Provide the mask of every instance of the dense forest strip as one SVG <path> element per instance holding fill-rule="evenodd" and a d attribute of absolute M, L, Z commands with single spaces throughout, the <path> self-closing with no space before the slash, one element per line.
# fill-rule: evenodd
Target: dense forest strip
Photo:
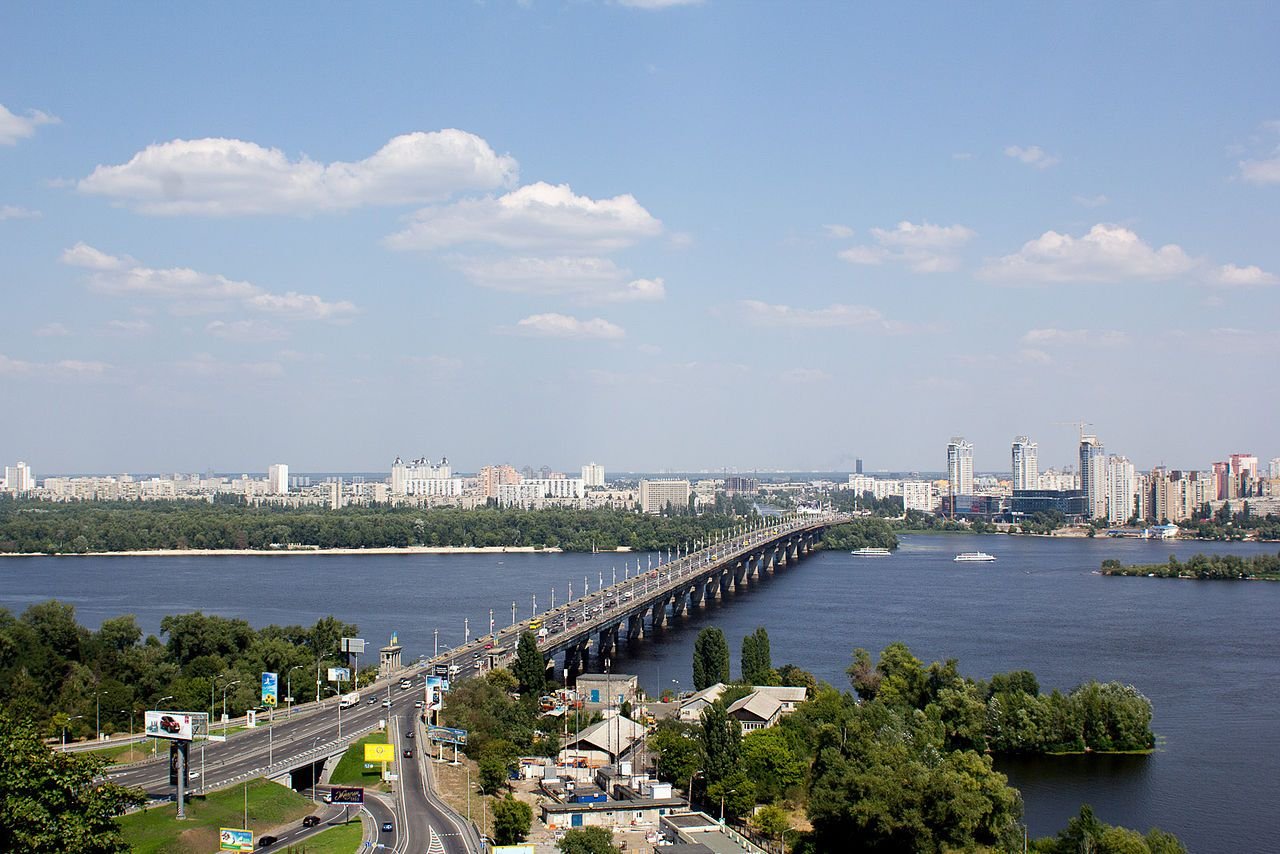
<path fill-rule="evenodd" d="M 624 547 L 639 551 L 672 549 L 743 522 L 742 517 L 722 514 L 654 516 L 619 510 L 410 508 L 406 507 L 349 507 L 336 510 L 251 507 L 233 503 L 190 501 L 156 502 L 92 502 L 69 504 L 0 500 L 0 553 L 80 554 L 106 552 L 201 549 L 264 550 L 292 545 L 319 548 L 496 547 L 541 547 L 583 552 Z"/>
<path fill-rule="evenodd" d="M 1101 574 L 1106 575 L 1173 578 L 1188 578 L 1202 580 L 1257 580 L 1280 581 L 1280 554 L 1244 557 L 1236 555 L 1211 555 L 1197 554 L 1184 563 L 1171 555 L 1166 563 L 1143 565 L 1122 565 L 1119 560 L 1109 559 L 1102 563 Z"/>

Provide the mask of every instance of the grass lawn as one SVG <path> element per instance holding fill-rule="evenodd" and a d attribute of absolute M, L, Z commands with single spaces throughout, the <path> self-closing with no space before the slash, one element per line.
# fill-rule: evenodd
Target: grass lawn
<path fill-rule="evenodd" d="M 380 763 L 376 764 L 371 768 L 366 769 L 364 759 L 364 744 L 369 743 L 388 743 L 388 733 L 375 731 L 353 743 L 343 755 L 330 777 L 331 784 L 361 786 L 385 790 L 385 785 L 381 783 L 381 775 L 382 767 Z M 394 772 L 394 764 L 391 770 Z"/>
<path fill-rule="evenodd" d="M 122 744 L 96 750 L 88 751 L 91 755 L 109 759 L 112 764 L 124 764 L 152 758 L 151 745 L 145 742 Z"/>
<path fill-rule="evenodd" d="M 359 819 L 353 819 L 346 824 L 326 830 L 293 846 L 300 854 L 352 854 L 360 848 L 364 835 L 362 823 Z"/>
<path fill-rule="evenodd" d="M 218 828 L 223 827 L 244 827 L 245 786 L 239 785 L 188 802 L 186 806 L 187 820 L 180 822 L 175 818 L 176 806 L 168 804 L 128 815 L 119 819 L 126 840 L 135 854 L 205 854 L 218 850 Z M 249 781 L 247 788 L 249 827 L 257 835 L 299 819 L 313 811 L 311 800 L 287 788 L 264 780 Z"/>

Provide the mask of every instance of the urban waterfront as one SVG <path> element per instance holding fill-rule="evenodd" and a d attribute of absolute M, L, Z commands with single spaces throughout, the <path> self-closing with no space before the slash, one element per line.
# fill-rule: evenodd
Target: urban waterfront
<path fill-rule="evenodd" d="M 1273 545 L 914 535 L 892 557 L 859 559 L 842 552 L 823 552 L 708 610 L 691 614 L 620 658 L 614 669 L 639 674 L 645 686 L 689 688 L 692 639 L 703 625 L 721 625 L 735 652 L 742 636 L 762 624 L 770 631 L 774 663 L 794 662 L 843 689 L 851 650 L 859 645 L 875 652 L 893 640 L 904 640 L 922 660 L 956 657 L 964 674 L 979 677 L 1022 667 L 1036 672 L 1043 689 L 1067 689 L 1090 678 L 1131 682 L 1153 701 L 1160 748 L 1152 757 L 1071 757 L 1000 762 L 1025 796 L 1027 820 L 1033 836 L 1054 832 L 1087 801 L 1104 821 L 1145 829 L 1153 824 L 1177 833 L 1192 850 L 1266 850 L 1272 843 L 1260 781 L 1269 779 L 1280 741 L 1270 724 L 1280 700 L 1280 664 L 1269 651 L 1280 625 L 1280 586 L 1264 583 L 1107 578 L 1091 574 L 1107 556 L 1130 562 L 1162 562 L 1170 553 L 1185 558 L 1198 551 L 1249 554 L 1276 550 Z M 330 613 L 360 626 L 362 636 L 379 646 L 396 630 L 409 657 L 431 653 L 436 628 L 442 645 L 461 642 L 465 616 L 474 637 L 487 631 L 491 606 L 497 627 L 509 622 L 513 598 L 521 618 L 529 615 L 534 594 L 542 608 L 589 580 L 592 588 L 638 558 L 622 554 L 511 554 L 493 555 L 6 558 L 0 562 L 4 582 L 0 603 L 14 611 L 51 597 L 75 604 L 80 622 L 95 628 L 106 617 L 133 612 L 146 632 L 157 632 L 161 616 L 197 609 L 246 619 L 255 626 L 309 622 Z M 999 557 L 995 564 L 954 564 L 953 555 L 978 547 Z"/>

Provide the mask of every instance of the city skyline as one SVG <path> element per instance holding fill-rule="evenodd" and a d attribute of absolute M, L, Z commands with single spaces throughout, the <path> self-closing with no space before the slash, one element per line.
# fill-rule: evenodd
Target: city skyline
<path fill-rule="evenodd" d="M 446 449 L 469 469 L 514 460 L 605 461 L 610 471 L 853 471 L 938 471 L 939 437 L 966 436 L 977 472 L 1008 470 L 1010 440 L 1030 435 L 1042 469 L 1076 461 L 1080 418 L 1137 467 L 1203 468 L 1239 449 L 1273 457 L 1269 427 L 1280 415 L 1269 366 L 1279 356 L 1280 276 L 1280 121 L 1270 89 L 1280 66 L 1271 42 L 1280 10 L 1263 5 L 1220 10 L 1195 4 L 908 10 L 728 3 L 533 2 L 346 13 L 282 8 L 12 10 L 0 38 L 0 396 L 5 401 L 0 456 L 48 472 L 236 470 L 252 460 L 286 460 L 292 471 L 381 471 L 391 449 Z"/>

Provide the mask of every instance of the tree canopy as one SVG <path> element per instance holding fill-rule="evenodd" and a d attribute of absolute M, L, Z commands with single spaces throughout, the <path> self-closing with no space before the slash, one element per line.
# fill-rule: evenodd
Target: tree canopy
<path fill-rule="evenodd" d="M 696 637 L 694 646 L 692 674 L 695 690 L 702 690 L 719 682 L 728 682 L 730 678 L 730 659 L 727 641 L 721 629 L 713 626 L 702 629 Z"/>

